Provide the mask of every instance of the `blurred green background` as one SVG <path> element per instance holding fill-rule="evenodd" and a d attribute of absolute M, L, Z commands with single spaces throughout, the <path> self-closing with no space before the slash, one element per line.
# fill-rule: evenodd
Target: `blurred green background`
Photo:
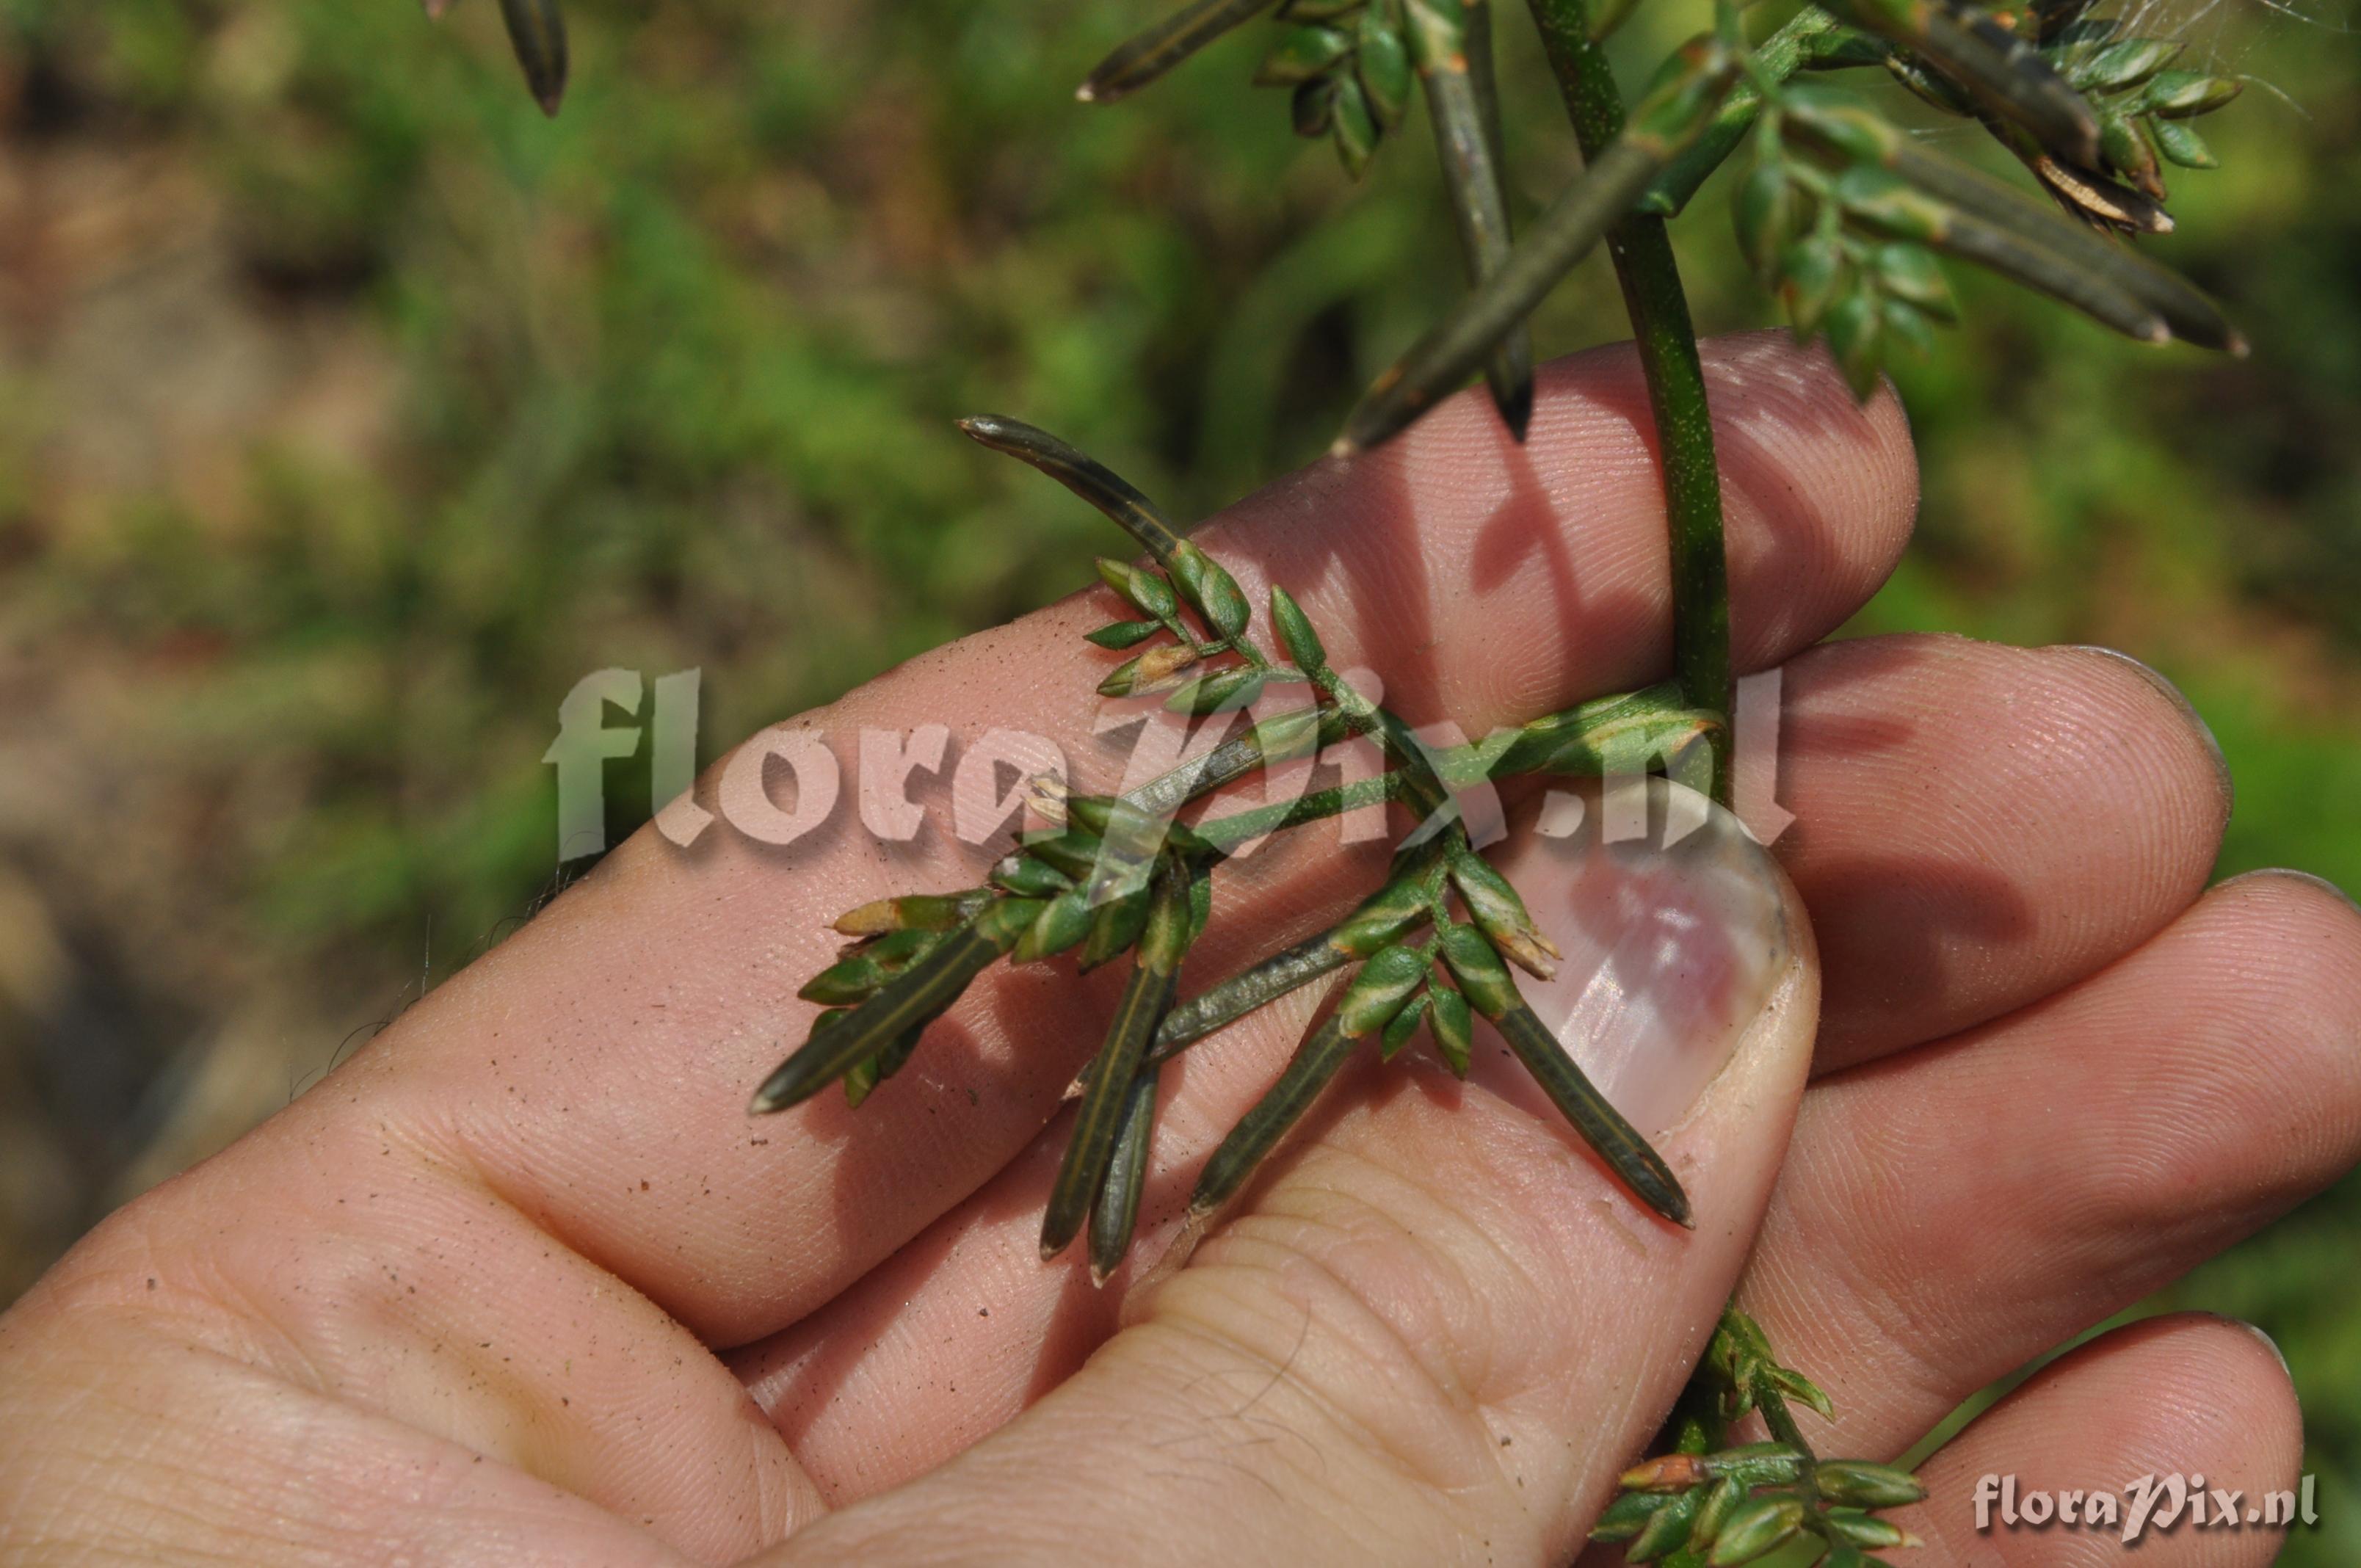
<path fill-rule="evenodd" d="M 0 0 L 0 1303 L 113 1204 L 230 1138 L 527 913 L 553 883 L 554 786 L 540 759 L 566 689 L 596 667 L 705 670 L 705 738 L 726 742 L 929 646 L 1077 587 L 1110 536 L 1094 516 L 951 432 L 956 413 L 1003 409 L 1065 432 L 1193 515 L 1318 454 L 1358 386 L 1451 297 L 1459 270 L 1422 136 L 1389 147 L 1358 189 L 1245 82 L 1259 40 L 1237 40 L 1117 110 L 1076 105 L 1071 84 L 1153 5 L 1005 0 L 575 0 L 575 90 L 554 125 L 529 104 L 488 0 L 462 0 L 439 29 L 405 0 Z M 2150 24 L 2263 84 L 2206 126 L 2226 170 L 2175 181 L 2180 232 L 2156 248 L 2229 302 L 2257 345 L 2246 363 L 2129 346 L 2043 302 L 1963 276 L 1971 324 L 1900 376 L 1923 453 L 1927 505 L 1911 557 L 1856 629 L 1943 628 L 2022 642 L 2103 641 L 2136 652 L 2182 684 L 2222 739 L 2240 795 L 2221 872 L 2279 862 L 2361 883 L 2361 44 L 2341 9 L 2307 16 L 2227 0 Z M 2305 1394 L 2325 1522 L 2287 1562 L 2361 1563 L 2360 1183 L 2349 1181 L 2174 1291 L 2173 1300 L 2249 1316 L 2277 1336 Z M 1573 171 L 1573 154 L 1526 24 L 1502 25 L 1512 168 L 1528 209 Z M 1675 226 L 1707 329 L 1773 320 L 1735 259 L 1718 185 Z M 1625 334 L 1611 280 L 1596 260 L 1544 310 L 1539 339 L 1556 353 Z M 1702 17 L 1656 0 L 1619 44 L 1635 69 Z"/>

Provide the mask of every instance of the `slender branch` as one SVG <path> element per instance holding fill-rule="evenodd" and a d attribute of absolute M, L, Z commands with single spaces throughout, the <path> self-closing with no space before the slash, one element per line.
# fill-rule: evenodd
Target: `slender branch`
<path fill-rule="evenodd" d="M 1733 711 L 1728 580 L 1719 476 L 1708 397 L 1691 318 L 1664 220 L 1651 214 L 1632 213 L 1609 230 L 1608 245 L 1624 293 L 1659 434 L 1671 547 L 1675 671 L 1692 705 L 1724 714 Z M 1623 129 L 1625 112 L 1603 50 L 1591 38 L 1585 0 L 1531 0 L 1531 6 L 1587 160 L 1601 157 Z M 1714 797 L 1726 805 L 1730 801 L 1730 750 L 1725 735 L 1714 736 Z"/>

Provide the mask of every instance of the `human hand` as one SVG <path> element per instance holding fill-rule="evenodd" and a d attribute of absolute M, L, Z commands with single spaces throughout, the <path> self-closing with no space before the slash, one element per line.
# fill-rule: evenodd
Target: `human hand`
<path fill-rule="evenodd" d="M 1136 1263 L 1095 1291 L 1079 1257 L 1038 1260 L 1038 1212 L 1062 1140 L 1058 1099 L 1098 1036 L 1114 979 L 996 970 L 856 1116 L 835 1097 L 752 1123 L 744 1101 L 811 1013 L 790 996 L 832 948 L 824 921 L 868 897 L 976 880 L 945 834 L 881 848 L 850 823 L 775 851 L 716 828 L 686 853 L 645 833 L 259 1131 L 111 1218 L 0 1321 L 0 1561 L 805 1562 L 1549 1562 L 1567 1557 L 1666 1409 L 1734 1284 L 1785 1359 L 1820 1377 L 1839 1408 L 1822 1452 L 1890 1457 L 1976 1388 L 2162 1284 L 2344 1172 L 2361 1150 L 2361 919 L 2315 883 L 2266 875 L 2202 892 L 2229 807 L 2221 763 L 2193 716 L 2135 664 L 2100 653 L 1890 637 L 1819 646 L 1893 566 L 1916 503 L 1906 431 L 1890 397 L 1858 411 L 1824 365 L 1764 335 L 1708 353 L 1730 507 L 1734 619 L 1741 668 L 1786 663 L 1780 800 L 1798 817 L 1771 859 L 1722 836 L 1710 868 L 1740 890 L 1718 980 L 1660 994 L 1657 1035 L 1622 1034 L 1613 1061 L 1696 1205 L 1694 1233 L 1643 1214 L 1490 1050 L 1466 1088 L 1411 1059 L 1350 1072 L 1180 1271 L 1140 1288 L 1203 1154 L 1290 1051 L 1310 1004 L 1277 1007 L 1195 1048 L 1172 1075 Z M 1662 512 L 1633 363 L 1619 349 L 1555 367 L 1521 452 L 1467 399 L 1381 453 L 1277 485 L 1200 534 L 1234 568 L 1296 588 L 1344 664 L 1378 666 L 1402 711 L 1482 729 L 1661 675 L 1668 648 Z M 1938 1562 L 2080 1563 L 2102 1541 L 2062 1532 L 1973 1534 L 1967 1499 L 1982 1473 L 2101 1488 L 2172 1470 L 2252 1490 L 2289 1485 L 2301 1450 L 2292 1388 L 2265 1342 L 2219 1320 L 2177 1317 L 2111 1334 L 2063 1359 L 1929 1462 L 1930 1502 L 1902 1514 Z M 854 758 L 862 728 L 1025 729 L 1103 773 L 1079 632 L 1105 616 L 1080 598 L 916 661 L 802 720 Z M 1191 984 L 1334 918 L 1384 861 L 1369 843 L 1350 869 L 1275 847 L 1246 865 L 1254 907 L 1218 909 Z M 2180 1531 L 2142 1548 L 2164 1563 L 2266 1562 L 2276 1536 Z M 1575 910 L 1574 862 L 1529 841 L 1516 874 L 1537 907 Z"/>

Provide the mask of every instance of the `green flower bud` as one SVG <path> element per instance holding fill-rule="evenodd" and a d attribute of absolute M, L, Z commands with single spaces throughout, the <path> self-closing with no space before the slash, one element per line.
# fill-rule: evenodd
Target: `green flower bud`
<path fill-rule="evenodd" d="M 1626 1549 L 1626 1562 L 1642 1563 L 1655 1561 L 1686 1546 L 1704 1495 L 1699 1491 L 1692 1491 L 1675 1497 L 1654 1511 Z"/>
<path fill-rule="evenodd" d="M 1141 612 L 1160 621 L 1177 615 L 1178 602 L 1170 584 L 1159 574 L 1132 563 L 1100 557 L 1094 563 L 1099 575 L 1107 585 Z"/>
<path fill-rule="evenodd" d="M 1654 1514 L 1674 1500 L 1669 1495 L 1641 1492 L 1626 1492 L 1617 1497 L 1591 1530 L 1589 1539 L 1597 1542 L 1610 1543 L 1630 1541 L 1639 1534 Z"/>
<path fill-rule="evenodd" d="M 1143 885 L 1138 891 L 1099 903 L 1093 911 L 1091 927 L 1078 962 L 1078 968 L 1085 972 L 1128 949 L 1138 941 L 1148 919 L 1150 905 L 1149 891 Z"/>
<path fill-rule="evenodd" d="M 1438 1055 L 1456 1078 L 1466 1079 L 1472 1059 L 1472 1015 L 1466 998 L 1455 989 L 1431 985 L 1430 1025 Z"/>
<path fill-rule="evenodd" d="M 1374 122 L 1388 132 L 1400 125 L 1411 97 L 1414 73 L 1406 40 L 1392 0 L 1376 0 L 1362 13 L 1356 31 L 1356 71 Z"/>
<path fill-rule="evenodd" d="M 1730 1568 L 1754 1561 L 1784 1544 L 1800 1530 L 1806 1512 L 1802 1501 L 1793 1498 L 1762 1497 L 1741 1503 L 1730 1512 L 1708 1556 L 1710 1568 Z"/>
<path fill-rule="evenodd" d="M 1351 35 L 1326 26 L 1309 25 L 1291 27 L 1258 66 L 1252 79 L 1257 85 L 1297 85 L 1324 72 L 1352 52 Z"/>
<path fill-rule="evenodd" d="M 1925 1499 L 1927 1489 L 1909 1473 L 1897 1467 L 1857 1460 L 1820 1461 L 1815 1471 L 1816 1484 L 1822 1497 L 1835 1504 L 1869 1508 L 1902 1507 Z"/>
<path fill-rule="evenodd" d="M 994 866 L 990 878 L 994 885 L 1024 897 L 1050 898 L 1066 892 L 1072 884 L 1071 877 L 1042 861 L 1021 850 L 1005 858 Z"/>
<path fill-rule="evenodd" d="M 1798 335 L 1817 331 L 1844 280 L 1844 259 L 1841 246 L 1835 236 L 1814 233 L 1786 248 L 1780 259 L 1777 291 Z"/>
<path fill-rule="evenodd" d="M 1199 655 L 1189 644 L 1178 642 L 1159 646 L 1125 663 L 1101 680 L 1096 689 L 1099 694 L 1112 698 L 1149 695 L 1179 685 L 1182 673 L 1198 661 Z"/>
<path fill-rule="evenodd" d="M 1027 963 L 1049 958 L 1081 942 L 1090 931 L 1094 913 L 1086 889 L 1074 888 L 1049 901 L 1030 927 L 1017 939 L 1008 954 L 1013 963 Z"/>
<path fill-rule="evenodd" d="M 1454 855 L 1450 862 L 1450 876 L 1474 921 L 1502 956 L 1543 981 L 1554 975 L 1560 950 L 1534 924 L 1523 903 L 1508 880 L 1477 855 L 1466 852 Z"/>
<path fill-rule="evenodd" d="M 1161 630 L 1161 623 L 1152 620 L 1115 622 L 1085 634 L 1086 640 L 1100 647 L 1111 650 L 1129 649 Z"/>
<path fill-rule="evenodd" d="M 1301 669 L 1309 674 L 1325 667 L 1326 656 L 1322 640 L 1293 598 L 1283 587 L 1274 585 L 1270 590 L 1269 602 L 1271 621 L 1290 658 Z"/>
<path fill-rule="evenodd" d="M 1740 189 L 1732 209 L 1741 252 L 1759 274 L 1768 275 L 1792 238 L 1800 217 L 1801 205 L 1795 184 L 1783 166 L 1771 162 L 1758 163 Z"/>
<path fill-rule="evenodd" d="M 1199 715 L 1249 707 L 1259 697 L 1268 677 L 1262 669 L 1252 665 L 1240 665 L 1194 678 L 1173 692 L 1165 701 L 1166 709 L 1176 713 Z"/>
<path fill-rule="evenodd" d="M 1466 1000 L 1477 1011 L 1489 1017 L 1499 1017 L 1519 1005 L 1521 998 L 1504 963 L 1488 940 L 1472 927 L 1449 922 L 1441 932 L 1441 951 Z"/>
<path fill-rule="evenodd" d="M 1333 77 L 1322 76 L 1301 84 L 1295 89 L 1290 101 L 1290 116 L 1292 128 L 1298 137 L 1315 138 L 1327 135 L 1332 126 L 1336 83 Z"/>
<path fill-rule="evenodd" d="M 1381 950 L 1367 961 L 1346 988 L 1337 1006 L 1336 1016 L 1341 1033 L 1347 1038 L 1360 1038 L 1380 1028 L 1401 1009 L 1410 994 L 1427 979 L 1430 959 L 1427 950 L 1404 945 L 1396 945 Z"/>
<path fill-rule="evenodd" d="M 966 923 L 991 903 L 993 895 L 987 889 L 974 889 L 950 894 L 917 894 L 871 902 L 840 916 L 831 927 L 840 934 L 859 938 L 906 930 L 948 931 Z"/>
<path fill-rule="evenodd" d="M 1408 1043 L 1429 1011 L 1430 995 L 1422 992 L 1404 1005 L 1385 1026 L 1381 1039 L 1380 1060 L 1391 1061 Z"/>
<path fill-rule="evenodd" d="M 1338 76 L 1332 115 L 1331 134 L 1341 162 L 1350 177 L 1357 180 L 1364 172 L 1381 134 L 1365 93 L 1356 77 Z"/>
<path fill-rule="evenodd" d="M 1826 329 L 1830 347 L 1856 398 L 1864 401 L 1876 390 L 1883 358 L 1883 340 L 1878 300 L 1870 291 L 1857 288 L 1838 301 L 1828 313 Z"/>
<path fill-rule="evenodd" d="M 1821 1527 L 1831 1537 L 1850 1545 L 1872 1550 L 1917 1545 L 1916 1539 L 1898 1526 L 1887 1520 L 1865 1515 L 1831 1512 L 1822 1515 Z"/>
<path fill-rule="evenodd" d="M 2070 85 L 2081 92 L 2112 92 L 2130 87 L 2151 78 L 2182 50 L 2182 42 L 2165 39 L 2129 39 L 2098 49 L 2068 64 L 2062 73 Z"/>
<path fill-rule="evenodd" d="M 1356 958 L 1367 958 L 1393 943 L 1426 918 L 1432 907 L 1424 877 L 1414 874 L 1397 879 L 1378 890 L 1347 916 L 1330 937 L 1331 944 Z"/>
<path fill-rule="evenodd" d="M 1890 296 L 1904 301 L 1934 317 L 1949 323 L 1958 319 L 1957 302 L 1947 275 L 1934 254 L 1921 246 L 1896 241 L 1879 247 L 1872 260 L 1878 285 Z"/>
<path fill-rule="evenodd" d="M 1184 540 L 1171 552 L 1171 568 L 1179 588 L 1197 609 L 1218 637 L 1228 641 L 1243 634 L 1250 622 L 1250 609 L 1234 578 L 1198 546 Z"/>
<path fill-rule="evenodd" d="M 1883 169 L 1857 165 L 1838 179 L 1833 194 L 1850 219 L 1889 237 L 1920 241 L 1937 241 L 1946 233 L 1949 210 L 1943 203 Z"/>
<path fill-rule="evenodd" d="M 1709 1547 L 1714 1543 L 1731 1515 L 1749 1497 L 1748 1486 L 1734 1476 L 1726 1476 L 1715 1483 L 1707 1494 L 1693 1526 L 1692 1539 L 1699 1546 Z"/>
<path fill-rule="evenodd" d="M 2195 129 L 2180 120 L 2163 119 L 2153 122 L 2152 126 L 2158 148 L 2166 159 L 2181 167 L 2202 170 L 2219 168 L 2219 160 L 2204 139 Z"/>
<path fill-rule="evenodd" d="M 2147 112 L 2165 120 L 2179 120 L 2205 115 L 2223 107 L 2242 92 L 2244 83 L 2234 79 L 2209 76 L 2196 71 L 2174 71 L 2160 72 L 2149 82 L 2139 101 Z"/>

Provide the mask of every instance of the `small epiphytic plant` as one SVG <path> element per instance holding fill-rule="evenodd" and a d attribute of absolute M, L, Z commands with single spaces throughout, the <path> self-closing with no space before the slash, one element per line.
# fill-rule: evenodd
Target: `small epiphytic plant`
<path fill-rule="evenodd" d="M 1079 93 L 1103 104 L 1141 88 L 1215 38 L 1275 9 L 1280 29 L 1255 80 L 1287 91 L 1294 130 L 1328 140 L 1356 176 L 1423 98 L 1471 285 L 1466 298 L 1380 377 L 1348 419 L 1338 453 L 1383 443 L 1479 372 L 1510 431 L 1521 440 L 1533 398 L 1529 315 L 1578 261 L 1607 242 L 1631 316 L 1660 440 L 1673 563 L 1675 681 L 1543 718 L 1476 744 L 1434 750 L 1328 665 L 1320 636 L 1283 587 L 1271 589 L 1266 647 L 1235 579 L 1120 478 L 1047 434 L 1005 419 L 970 420 L 968 434 L 1051 474 L 1124 526 L 1149 563 L 1100 562 L 1101 576 L 1136 613 L 1090 634 L 1099 648 L 1129 654 L 1098 687 L 1227 724 L 1272 688 L 1301 688 L 1304 698 L 1123 797 L 1043 795 L 1054 828 L 1023 837 L 981 887 L 872 903 L 836 922 L 851 945 L 800 993 L 827 1010 L 752 1101 L 755 1113 L 783 1111 L 839 1082 L 856 1105 L 908 1060 L 928 1028 L 988 965 L 1074 955 L 1078 971 L 1130 955 L 1131 971 L 1103 1047 L 1078 1080 L 1080 1107 L 1043 1229 L 1045 1256 L 1082 1235 L 1102 1279 L 1130 1245 L 1164 1063 L 1242 1015 L 1312 981 L 1351 971 L 1275 1085 L 1217 1148 L 1198 1179 L 1191 1212 L 1207 1215 L 1236 1190 L 1365 1040 L 1390 1058 L 1422 1030 L 1445 1065 L 1464 1074 L 1479 1013 L 1634 1197 L 1668 1222 L 1686 1222 L 1686 1201 L 1667 1166 L 1593 1088 L 1526 1003 L 1512 970 L 1546 978 L 1556 956 L 1513 887 L 1480 853 L 1453 802 L 1468 786 L 1519 774 L 1609 775 L 1689 765 L 1728 804 L 1732 681 L 1720 494 L 1703 372 L 1666 223 L 1742 147 L 1752 163 L 1732 197 L 1739 246 L 1803 337 L 1822 336 L 1861 397 L 1896 351 L 1917 351 L 1957 312 L 1941 258 L 1979 264 L 2142 341 L 2245 349 L 2216 305 L 2130 242 L 2170 229 L 2163 168 L 2210 169 L 2214 159 L 2191 122 L 2237 95 L 2237 81 L 2179 67 L 2185 43 L 2093 12 L 2094 0 L 1823 0 L 1753 40 L 1736 0 L 1716 0 L 1714 28 L 1675 52 L 1628 111 L 1601 47 L 1638 0 L 1528 0 L 1584 159 L 1583 172 L 1514 236 L 1504 178 L 1489 0 L 1197 0 L 1104 60 Z M 1787 1402 L 1828 1406 L 1733 1307 L 1674 1415 L 1672 1452 L 1634 1467 L 1596 1531 L 1639 1561 L 1742 1564 L 1801 1537 L 1839 1566 L 1907 1541 L 1879 1511 L 1924 1495 L 1901 1471 L 1815 1455 Z M 1383 882 L 1344 922 L 1184 1001 L 1176 982 L 1227 852 L 1250 840 L 1378 802 L 1400 804 L 1414 820 Z M 1388 765 L 1377 777 L 1184 825 L 1180 810 L 1273 765 L 1356 735 L 1376 742 Z M 1934 151 L 1870 100 L 1828 83 L 1836 73 L 1887 77 L 1927 105 L 1981 126 L 2025 167 L 2040 200 Z M 554 114 L 565 85 L 566 48 L 556 0 L 500 0 L 533 96 Z M 1772 1441 L 1729 1447 L 1730 1426 L 1759 1411 Z"/>

